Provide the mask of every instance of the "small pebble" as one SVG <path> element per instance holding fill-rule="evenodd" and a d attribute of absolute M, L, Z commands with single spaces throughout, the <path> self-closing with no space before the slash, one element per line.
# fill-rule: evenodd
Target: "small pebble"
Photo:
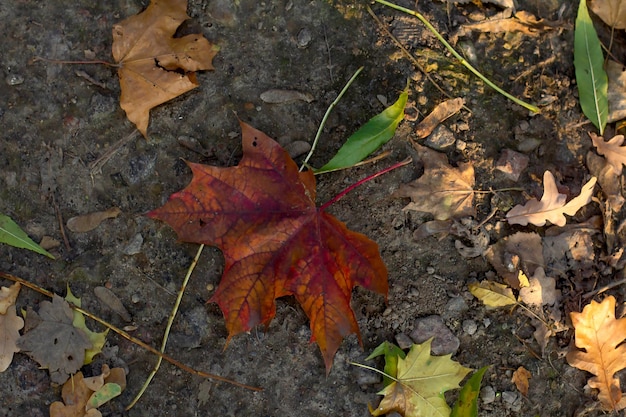
<path fill-rule="evenodd" d="M 425 142 L 426 146 L 436 150 L 442 151 L 451 148 L 455 143 L 456 139 L 453 133 L 447 127 L 443 125 L 438 125 L 435 129 L 431 135 L 429 135 Z"/>
<path fill-rule="evenodd" d="M 406 349 L 410 348 L 413 343 L 413 342 L 409 336 L 404 333 L 398 333 L 395 337 L 397 345 L 402 349 Z"/>
<path fill-rule="evenodd" d="M 481 401 L 485 404 L 489 404 L 494 402 L 496 397 L 496 393 L 493 387 L 489 386 L 486 386 L 481 389 L 480 394 Z"/>
<path fill-rule="evenodd" d="M 123 250 L 124 255 L 134 255 L 140 253 L 143 242 L 143 236 L 139 233 L 137 233 L 131 238 L 126 246 Z"/>
<path fill-rule="evenodd" d="M 513 181 L 517 181 L 522 173 L 527 167 L 530 159 L 525 155 L 509 149 L 504 149 L 502 152 L 500 157 L 496 164 L 495 168 L 505 174 L 505 176 Z"/>
<path fill-rule="evenodd" d="M 5 79 L 6 83 L 10 86 L 14 86 L 22 84 L 25 81 L 23 76 L 16 74 L 9 74 Z"/>
<path fill-rule="evenodd" d="M 297 46 L 300 48 L 306 48 L 310 44 L 312 40 L 312 36 L 310 30 L 306 29 L 308 28 L 304 28 L 299 31 L 299 32 L 297 36 Z"/>
<path fill-rule="evenodd" d="M 416 319 L 414 329 L 410 335 L 411 339 L 418 344 L 423 343 L 429 339 L 434 337 L 431 347 L 431 351 L 433 355 L 437 355 L 454 354 L 458 349 L 460 345 L 459 339 L 447 328 L 441 316 L 435 315 L 425 317 Z"/>
<path fill-rule="evenodd" d="M 463 297 L 459 296 L 458 297 L 454 297 L 450 299 L 446 305 L 446 310 L 450 312 L 459 313 L 463 312 L 468 310 L 469 307 Z"/>
<path fill-rule="evenodd" d="M 357 375 L 356 379 L 357 383 L 360 387 L 364 388 L 370 385 L 378 384 L 382 380 L 381 376 L 377 373 L 364 369 L 360 369 L 357 371 Z"/>
<path fill-rule="evenodd" d="M 473 320 L 469 319 L 470 320 L 464 320 L 462 324 L 462 329 L 463 327 L 464 332 L 471 336 L 475 334 L 478 328 L 478 327 L 477 323 Z"/>

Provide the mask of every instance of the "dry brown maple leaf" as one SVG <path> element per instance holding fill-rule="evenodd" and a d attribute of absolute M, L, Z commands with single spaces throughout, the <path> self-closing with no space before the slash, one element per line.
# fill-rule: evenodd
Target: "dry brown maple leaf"
<path fill-rule="evenodd" d="M 424 164 L 424 174 L 419 178 L 411 183 L 402 185 L 392 195 L 396 197 L 411 197 L 411 202 L 404 209 L 431 213 L 437 221 L 474 215 L 475 211 L 473 205 L 474 189 L 474 169 L 470 163 L 460 163 L 458 168 L 451 167 L 445 155 L 413 142 L 413 145 Z"/>
<path fill-rule="evenodd" d="M 588 132 L 596 149 L 599 154 L 604 156 L 616 173 L 617 175 L 621 175 L 624 163 L 626 165 L 626 146 L 622 146 L 624 141 L 624 135 L 617 135 L 605 142 L 603 137 L 597 135 L 592 132 Z"/>
<path fill-rule="evenodd" d="M 121 89 L 120 105 L 125 111 L 129 120 L 135 124 L 140 132 L 146 137 L 149 120 L 149 110 L 182 94 L 198 86 L 194 71 L 213 69 L 212 60 L 219 49 L 199 34 L 188 35 L 180 38 L 173 38 L 177 28 L 190 17 L 186 14 L 187 0 L 152 0 L 147 9 L 141 13 L 114 25 L 112 52 L 114 59 L 119 65 L 118 73 Z"/>
<path fill-rule="evenodd" d="M 230 338 L 259 324 L 269 324 L 276 312 L 275 298 L 294 294 L 310 320 L 312 339 L 320 346 L 328 372 L 335 353 L 345 335 L 359 332 L 350 301 L 353 287 L 359 285 L 382 294 L 387 295 L 387 271 L 378 251 L 378 246 L 364 235 L 351 231 L 341 222 L 315 205 L 315 178 L 311 171 L 301 172 L 285 150 L 268 136 L 242 122 L 243 156 L 238 166 L 225 168 L 189 163 L 194 175 L 190 184 L 183 190 L 172 195 L 164 206 L 148 213 L 149 217 L 161 219 L 173 227 L 182 241 L 201 243 L 217 246 L 224 252 L 225 264 L 222 280 L 210 301 L 218 303 L 224 315 Z"/>
<path fill-rule="evenodd" d="M 518 205 L 514 207 L 507 213 L 506 218 L 510 224 L 518 224 L 525 226 L 529 223 L 539 226 L 543 226 L 548 221 L 557 226 L 564 226 L 566 222 L 565 214 L 572 216 L 582 207 L 590 202 L 596 181 L 594 176 L 582 187 L 580 195 L 566 203 L 567 196 L 559 193 L 556 184 L 553 174 L 549 171 L 545 171 L 543 180 L 544 184 L 544 192 L 540 201 L 534 198 L 530 200 L 523 205 Z"/>
<path fill-rule="evenodd" d="M 623 342 L 626 338 L 626 318 L 615 319 L 615 305 L 616 301 L 613 296 L 609 296 L 600 303 L 593 301 L 584 307 L 582 313 L 572 312 L 570 316 L 575 330 L 575 344 L 578 349 L 571 350 L 567 355 L 567 360 L 570 365 L 596 375 L 588 380 L 588 386 L 599 390 L 598 398 L 605 410 L 620 410 L 626 408 L 626 400 L 621 391 L 619 379 L 615 377 L 616 373 L 626 367 L 626 346 Z"/>

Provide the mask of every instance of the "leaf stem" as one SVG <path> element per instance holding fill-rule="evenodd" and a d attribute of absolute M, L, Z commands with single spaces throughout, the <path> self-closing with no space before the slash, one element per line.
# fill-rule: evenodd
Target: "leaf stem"
<path fill-rule="evenodd" d="M 424 17 L 424 16 L 417 12 L 384 0 L 375 0 L 376 2 L 413 16 L 420 20 L 425 25 L 427 29 L 433 33 L 452 55 L 459 60 L 459 62 L 489 86 L 501 94 L 517 104 L 522 106 L 534 113 L 539 113 L 540 109 L 515 97 L 503 90 L 488 79 L 477 70 L 454 49 Z"/>
<path fill-rule="evenodd" d="M 395 169 L 406 165 L 412 162 L 412 158 L 408 158 L 387 168 L 383 170 L 369 176 L 353 184 L 345 189 L 330 200 L 325 203 L 319 207 L 319 211 L 321 212 L 331 205 L 336 202 L 344 196 L 355 188 L 371 180 L 389 172 Z"/>
<path fill-rule="evenodd" d="M 315 150 L 320 136 L 330 114 L 332 110 L 338 103 L 341 99 L 349 87 L 364 68 L 363 66 L 356 71 L 343 88 L 339 94 L 336 98 L 330 105 L 327 110 L 321 122 L 313 142 L 311 149 L 305 159 L 300 168 L 300 172 L 306 167 L 309 160 L 312 156 Z"/>
<path fill-rule="evenodd" d="M 119 67 L 122 65 L 114 63 L 111 63 L 107 61 L 99 60 L 79 60 L 75 61 L 67 60 L 62 60 L 50 59 L 42 57 L 36 56 L 30 61 L 33 62 L 42 61 L 51 63 L 60 64 L 95 64 L 104 65 L 112 67 Z"/>
<path fill-rule="evenodd" d="M 349 362 L 349 364 L 359 367 L 367 369 L 383 375 L 384 376 L 396 382 L 400 381 L 396 378 L 390 375 L 385 372 L 373 367 L 366 365 L 354 362 Z"/>

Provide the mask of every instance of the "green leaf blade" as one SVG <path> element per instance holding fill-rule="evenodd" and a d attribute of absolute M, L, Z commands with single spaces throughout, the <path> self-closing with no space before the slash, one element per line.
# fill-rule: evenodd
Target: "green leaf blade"
<path fill-rule="evenodd" d="M 53 255 L 48 252 L 35 242 L 8 216 L 0 214 L 0 243 L 4 243 L 14 247 L 27 249 L 46 256 L 52 259 L 55 259 Z"/>
<path fill-rule="evenodd" d="M 607 122 L 608 114 L 608 80 L 606 72 L 603 66 L 604 60 L 601 44 L 590 17 L 585 0 L 580 0 L 575 30 L 574 51 L 574 61 L 580 104 L 583 112 L 598 129 L 602 135 Z"/>
<path fill-rule="evenodd" d="M 476 371 L 465 384 L 459 393 L 459 396 L 453 407 L 451 414 L 451 417 L 478 417 L 478 408 L 477 401 L 480 391 L 483 375 L 490 366 L 485 366 Z"/>
<path fill-rule="evenodd" d="M 348 138 L 346 142 L 329 162 L 314 172 L 318 173 L 327 172 L 352 166 L 361 161 L 391 139 L 395 133 L 396 129 L 400 122 L 404 117 L 404 111 L 408 98 L 408 83 L 407 86 L 400 95 L 397 101 L 392 105 L 379 114 L 375 116 Z"/>

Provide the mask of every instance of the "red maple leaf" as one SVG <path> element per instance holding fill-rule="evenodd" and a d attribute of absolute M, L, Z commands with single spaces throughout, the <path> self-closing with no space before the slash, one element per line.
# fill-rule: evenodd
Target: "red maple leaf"
<path fill-rule="evenodd" d="M 224 252 L 225 264 L 222 280 L 210 301 L 217 303 L 223 312 L 230 338 L 261 323 L 268 325 L 276 311 L 275 298 L 294 295 L 310 319 L 311 341 L 316 341 L 321 349 L 328 372 L 343 337 L 351 333 L 360 334 L 350 302 L 353 287 L 358 285 L 386 296 L 388 291 L 387 270 L 380 256 L 377 244 L 362 234 L 351 231 L 341 222 L 315 205 L 315 178 L 311 171 L 299 172 L 296 164 L 276 142 L 263 133 L 242 122 L 243 156 L 238 166 L 224 168 L 188 163 L 193 172 L 193 179 L 186 188 L 172 195 L 164 206 L 150 212 L 147 216 L 165 221 L 177 232 L 180 240 L 217 246 Z"/>

